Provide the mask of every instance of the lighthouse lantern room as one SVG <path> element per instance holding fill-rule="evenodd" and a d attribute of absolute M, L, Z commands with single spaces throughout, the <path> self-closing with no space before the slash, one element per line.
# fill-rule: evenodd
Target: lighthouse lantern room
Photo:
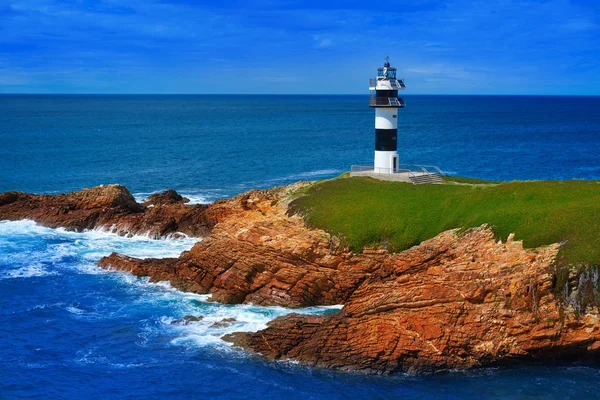
<path fill-rule="evenodd" d="M 383 67 L 378 69 L 377 78 L 370 80 L 370 88 L 371 94 L 370 103 L 370 107 L 375 108 L 375 145 L 374 168 L 374 173 L 392 173 L 397 172 L 399 165 L 399 159 L 397 151 L 397 126 L 398 110 L 405 106 L 403 99 L 398 97 L 398 91 L 406 88 L 403 80 L 396 77 L 397 68 L 392 68 L 387 57 Z"/>

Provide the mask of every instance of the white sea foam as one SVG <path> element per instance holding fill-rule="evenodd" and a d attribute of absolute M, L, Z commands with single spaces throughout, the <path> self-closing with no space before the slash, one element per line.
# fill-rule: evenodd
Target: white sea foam
<path fill-rule="evenodd" d="M 183 251 L 188 250 L 201 239 L 188 237 L 181 235 L 175 239 L 171 238 L 155 239 L 147 235 L 134 235 L 130 237 L 121 236 L 106 229 L 98 229 L 81 232 L 68 231 L 62 228 L 53 229 L 44 227 L 30 220 L 23 220 L 19 221 L 0 221 L 0 248 L 5 244 L 14 246 L 24 239 L 36 237 L 46 240 L 61 241 L 63 243 L 49 244 L 53 259 L 84 254 L 85 259 L 98 258 L 108 254 L 113 251 L 121 252 L 131 256 L 142 258 L 154 257 L 158 258 L 165 257 L 176 257 Z"/>
<path fill-rule="evenodd" d="M 180 318 L 189 314 L 203 317 L 200 321 L 191 322 L 186 325 L 174 325 L 170 323 L 176 319 L 172 316 L 162 316 L 161 322 L 167 330 L 173 331 L 178 336 L 171 341 L 171 345 L 178 345 L 200 347 L 209 346 L 230 347 L 229 343 L 222 341 L 224 335 L 235 332 L 255 332 L 267 327 L 267 323 L 276 318 L 294 312 L 309 314 L 320 314 L 329 309 L 317 307 L 301 309 L 287 309 L 280 307 L 264 307 L 249 305 L 225 305 L 207 302 L 203 304 L 188 305 L 183 315 L 176 315 Z"/>
<path fill-rule="evenodd" d="M 0 221 L 0 279 L 41 277 L 62 274 L 65 269 L 85 274 L 99 274 L 105 272 L 99 268 L 95 264 L 100 258 L 114 252 L 141 258 L 153 258 L 176 257 L 184 251 L 189 249 L 200 239 L 184 237 L 179 239 L 167 239 L 155 240 L 143 235 L 125 237 L 103 230 L 97 230 L 82 232 L 67 231 L 61 228 L 57 229 L 46 228 L 29 220 L 19 221 Z"/>
<path fill-rule="evenodd" d="M 137 299 L 135 307 L 163 308 L 167 304 L 171 314 L 158 316 L 155 324 L 151 323 L 145 325 L 140 334 L 140 346 L 150 340 L 154 336 L 167 335 L 174 338 L 169 342 L 174 346 L 195 347 L 217 346 L 222 349 L 228 349 L 231 345 L 223 341 L 222 337 L 227 334 L 240 331 L 253 332 L 266 328 L 268 322 L 275 318 L 293 312 L 309 314 L 321 314 L 339 310 L 343 306 L 328 306 L 310 307 L 298 309 L 289 309 L 281 307 L 266 307 L 247 304 L 233 305 L 226 305 L 210 301 L 210 295 L 203 295 L 181 292 L 174 288 L 167 282 L 152 283 L 146 278 L 136 278 L 130 275 L 118 274 L 117 278 L 126 282 L 132 289 L 142 290 L 144 294 Z M 170 324 L 174 321 L 187 315 L 202 316 L 200 321 L 187 323 L 188 325 Z M 225 325 L 221 324 L 224 319 L 234 319 Z"/>
<path fill-rule="evenodd" d="M 52 232 L 54 231 L 37 224 L 31 220 L 23 219 L 25 220 L 13 221 L 9 221 L 5 220 L 0 222 L 0 237 L 23 236 L 36 236 L 49 231 Z"/>
<path fill-rule="evenodd" d="M 107 358 L 103 356 L 97 355 L 90 349 L 82 350 L 77 352 L 78 357 L 75 361 L 82 364 L 94 364 L 99 363 L 104 364 L 108 362 Z"/>
<path fill-rule="evenodd" d="M 213 200 L 214 202 L 214 199 L 204 195 L 194 194 L 185 194 L 185 193 L 181 195 L 191 200 L 186 204 L 194 205 L 192 204 L 207 204 L 212 203 Z"/>
<path fill-rule="evenodd" d="M 65 308 L 69 313 L 77 315 L 81 315 L 85 313 L 85 311 L 76 307 L 72 306 L 69 306 Z"/>
<path fill-rule="evenodd" d="M 29 265 L 15 269 L 8 270 L 3 272 L 0 276 L 0 280 L 3 279 L 30 278 L 35 277 L 41 277 L 46 276 L 57 275 L 57 272 L 48 270 L 41 264 L 37 263 L 35 264 Z"/>

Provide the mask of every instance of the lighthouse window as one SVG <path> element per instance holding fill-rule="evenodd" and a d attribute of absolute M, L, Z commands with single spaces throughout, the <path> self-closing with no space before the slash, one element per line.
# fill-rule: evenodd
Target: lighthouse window
<path fill-rule="evenodd" d="M 392 115 L 393 118 L 397 118 L 397 115 Z"/>

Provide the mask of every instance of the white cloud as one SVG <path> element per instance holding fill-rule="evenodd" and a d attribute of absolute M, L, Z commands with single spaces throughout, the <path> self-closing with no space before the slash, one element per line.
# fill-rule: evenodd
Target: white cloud
<path fill-rule="evenodd" d="M 329 38 L 323 38 L 318 35 L 316 35 L 312 37 L 316 42 L 315 47 L 318 48 L 327 48 L 332 46 L 333 45 L 333 41 Z"/>

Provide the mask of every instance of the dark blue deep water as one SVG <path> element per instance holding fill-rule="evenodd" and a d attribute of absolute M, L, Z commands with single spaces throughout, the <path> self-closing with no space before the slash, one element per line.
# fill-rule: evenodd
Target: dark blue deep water
<path fill-rule="evenodd" d="M 206 297 L 178 292 L 163 284 L 154 284 L 119 273 L 98 270 L 93 262 L 113 251 L 141 257 L 175 256 L 195 243 L 190 239 L 153 241 L 143 237 L 123 238 L 102 232 L 73 233 L 40 227 L 30 221 L 0 222 L 0 398 L 154 398 L 397 399 L 525 399 L 600 398 L 600 368 L 564 366 L 509 367 L 417 377 L 407 376 L 377 377 L 310 369 L 292 363 L 268 362 L 227 346 L 219 337 L 231 331 L 260 329 L 270 320 L 291 310 L 243 305 L 228 306 L 207 302 Z M 350 165 L 372 162 L 374 114 L 363 96 L 14 96 L 0 96 L 0 192 L 11 190 L 46 193 L 64 192 L 107 183 L 124 183 L 138 198 L 172 187 L 199 203 L 253 189 L 299 181 L 331 177 L 348 170 Z M 600 179 L 600 97 L 406 96 L 407 108 L 399 112 L 399 151 L 402 163 L 435 164 L 451 174 L 494 179 Z M 188 314 L 205 315 L 203 322 L 179 327 L 169 322 Z M 238 320 L 231 328 L 211 328 L 212 323 L 228 316 Z M 328 313 L 337 309 L 320 307 L 299 310 L 306 313 Z"/>

